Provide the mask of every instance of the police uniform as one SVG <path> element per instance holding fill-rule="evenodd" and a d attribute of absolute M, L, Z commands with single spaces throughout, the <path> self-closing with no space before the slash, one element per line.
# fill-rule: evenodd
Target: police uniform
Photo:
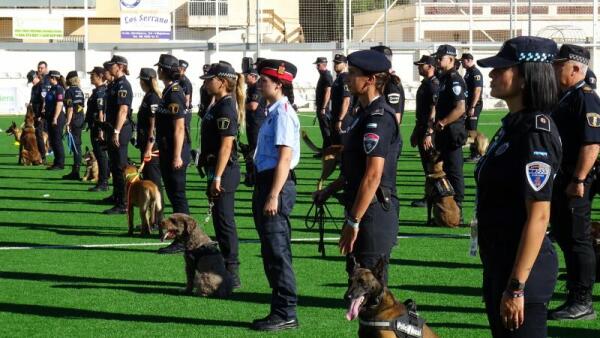
<path fill-rule="evenodd" d="M 193 87 L 191 82 L 187 76 L 183 73 L 178 80 L 179 83 L 183 91 L 185 97 L 189 95 L 189 101 L 187 102 L 185 120 L 186 132 L 189 137 L 190 133 L 189 127 L 191 124 L 192 115 L 191 113 L 192 107 L 192 103 Z M 179 67 L 182 68 L 187 69 L 189 65 L 187 61 L 183 60 L 179 60 Z M 188 140 L 191 142 L 191 139 Z"/>
<path fill-rule="evenodd" d="M 466 116 L 465 127 L 466 125 L 466 130 L 477 130 L 478 121 L 483 105 L 483 77 L 481 71 L 474 65 L 469 68 L 465 68 L 466 70 L 464 78 L 464 81 L 466 85 L 466 91 L 465 95 L 466 101 L 466 109 L 467 113 L 474 107 L 474 112 L 473 116 Z M 478 102 L 472 107 L 472 98 L 477 87 L 482 89 Z M 467 58 L 472 58 L 471 54 L 467 54 Z M 463 55 L 463 59 L 466 57 Z"/>
<path fill-rule="evenodd" d="M 199 111 L 198 113 L 201 119 L 203 117 L 212 101 L 212 95 L 208 92 L 204 83 L 203 83 L 201 87 L 200 88 L 200 98 Z M 206 64 L 203 66 L 203 70 L 204 74 L 206 74 L 211 65 L 207 64 Z"/>
<path fill-rule="evenodd" d="M 256 148 L 257 139 L 260 128 L 266 117 L 265 102 L 258 87 L 258 82 L 252 85 L 248 85 L 246 91 L 246 100 L 245 104 L 247 105 L 253 102 L 257 104 L 257 108 L 253 110 L 247 108 L 245 114 L 246 132 L 248 143 L 248 150 L 249 154 L 246 160 L 246 185 L 253 185 L 254 181 L 253 165 L 252 157 Z M 259 75 L 254 68 L 248 72 L 257 76 Z"/>
<path fill-rule="evenodd" d="M 555 286 L 558 269 L 558 260 L 550 240 L 545 235 L 527 281 L 516 281 L 518 285 L 509 282 L 520 245 L 523 229 L 528 219 L 527 201 L 551 201 L 554 179 L 559 168 L 562 152 L 558 130 L 552 119 L 544 113 L 526 108 L 519 112 L 510 112 L 502 120 L 502 125 L 494 137 L 484 156 L 478 161 L 475 171 L 477 187 L 477 198 L 478 240 L 483 268 L 483 292 L 487 315 L 493 337 L 547 337 L 546 320 L 547 306 Z M 524 62 L 549 62 L 556 53 L 556 44 L 551 40 L 532 37 L 520 37 L 506 41 L 497 56 L 479 60 L 478 64 L 483 67 L 504 68 Z M 504 292 L 525 292 L 524 324 L 511 332 L 503 326 L 500 314 L 500 304 Z M 549 57 L 535 58 L 543 53 Z"/>
<path fill-rule="evenodd" d="M 167 195 L 172 205 L 173 213 L 179 213 L 190 214 L 186 193 L 186 175 L 187 167 L 190 161 L 189 139 L 187 135 L 183 134 L 183 142 L 181 154 L 174 154 L 174 146 L 176 134 L 174 123 L 175 120 L 185 118 L 186 112 L 186 106 L 185 97 L 182 89 L 177 81 L 174 81 L 164 88 L 160 105 L 156 109 L 155 123 L 159 154 L 160 170 Z M 162 54 L 157 65 L 167 71 L 176 72 L 178 65 L 178 60 L 171 55 L 166 54 Z M 173 169 L 173 162 L 176 156 L 180 156 L 183 162 L 182 168 L 177 169 Z"/>
<path fill-rule="evenodd" d="M 333 84 L 333 78 L 329 70 L 319 71 L 319 78 L 316 86 L 315 95 L 315 105 L 317 112 L 317 118 L 322 137 L 322 149 L 324 149 L 331 145 L 331 138 L 330 125 L 332 121 L 329 103 L 325 107 L 325 92 L 327 88 L 331 88 Z M 323 57 L 318 57 L 314 64 L 320 64 L 327 63 L 327 58 Z M 325 109 L 324 113 L 322 114 L 323 109 Z"/>
<path fill-rule="evenodd" d="M 73 158 L 74 160 L 71 173 L 62 177 L 64 179 L 70 179 L 79 180 L 80 178 L 79 172 L 82 158 L 81 147 L 82 142 L 81 137 L 85 122 L 84 110 L 85 100 L 84 93 L 79 87 L 73 86 L 69 86 L 65 93 L 65 108 L 67 109 L 72 108 L 72 114 L 69 127 L 72 140 L 70 151 L 73 153 Z M 77 71 L 72 71 L 67 74 L 67 81 L 72 78 L 78 76 Z"/>
<path fill-rule="evenodd" d="M 349 113 L 352 108 L 352 97 L 347 84 L 347 77 L 348 73 L 346 71 L 337 73 L 336 78 L 331 87 L 331 121 L 334 122 L 330 124 L 331 130 L 331 143 L 335 145 L 343 144 L 342 137 L 345 141 L 345 135 L 339 133 L 335 128 L 337 122 L 342 122 L 342 126 L 341 129 L 344 130 L 351 122 L 351 117 Z M 346 55 L 336 54 L 334 58 L 334 63 L 346 63 L 347 61 Z M 342 112 L 343 101 L 348 97 L 350 101 L 346 112 Z M 345 117 L 341 120 L 340 120 L 342 113 Z"/>
<path fill-rule="evenodd" d="M 240 182 L 240 170 L 237 153 L 237 147 L 235 139 L 226 167 L 221 175 L 220 184 L 223 190 L 217 198 L 212 197 L 210 193 L 210 187 L 214 179 L 216 166 L 223 137 L 237 137 L 239 126 L 235 99 L 230 95 L 226 95 L 211 105 L 202 119 L 201 130 L 201 161 L 204 165 L 207 175 L 207 197 L 213 201 L 214 205 L 212 209 L 213 223 L 217 240 L 227 268 L 231 272 L 238 278 L 239 254 L 239 245 L 234 211 L 235 207 L 235 192 Z M 204 80 L 218 76 L 236 78 L 236 71 L 229 65 L 221 63 L 212 65 L 208 72 L 200 78 Z"/>
<path fill-rule="evenodd" d="M 385 159 L 381 180 L 375 195 L 365 214 L 360 220 L 358 236 L 356 240 L 352 254 L 347 255 L 346 271 L 351 275 L 356 262 L 362 267 L 374 268 L 381 258 L 385 259 L 385 282 L 387 285 L 387 267 L 392 248 L 396 243 L 398 227 L 399 204 L 396 187 L 397 161 L 400 150 L 400 137 L 399 126 L 396 119 L 395 110 L 386 103 L 385 97 L 379 96 L 365 107 L 359 106 L 354 120 L 347 130 L 348 136 L 342 155 L 341 175 L 344 179 L 344 205 L 347 215 L 354 216 L 349 214 L 354 204 L 360 186 L 365 176 L 367 157 L 380 157 Z M 379 53 L 371 50 L 364 50 L 353 53 L 348 56 L 349 65 L 360 69 L 365 73 L 387 72 L 391 66 L 389 60 Z"/>
<path fill-rule="evenodd" d="M 462 210 L 462 202 L 464 198 L 464 181 L 462 147 L 467 137 L 463 111 L 463 116 L 448 125 L 444 126 L 443 130 L 436 133 L 435 140 L 435 148 L 440 151 L 444 171 L 455 192 L 454 198 Z M 436 105 L 436 121 L 439 121 L 448 116 L 460 101 L 464 101 L 466 88 L 465 82 L 455 69 L 444 72 L 438 77 L 440 84 L 438 98 Z M 438 57 L 445 55 L 451 55 L 456 56 L 456 49 L 448 45 L 441 45 L 436 53 Z"/>
<path fill-rule="evenodd" d="M 586 73 L 585 80 L 586 84 L 591 88 L 594 90 L 596 89 L 597 85 L 597 79 L 595 73 L 589 68 L 588 68 Z"/>
<path fill-rule="evenodd" d="M 44 107 L 45 97 L 51 87 L 49 76 L 47 74 L 43 75 L 38 83 L 31 88 L 31 102 L 35 117 L 35 121 L 34 123 L 37 146 L 43 161 L 46 162 L 46 148 L 43 133 L 48 131 L 47 119 L 45 117 L 42 111 Z"/>
<path fill-rule="evenodd" d="M 132 87 L 124 74 L 123 76 L 114 79 L 107 92 L 106 99 L 106 128 L 104 137 L 108 145 L 108 152 L 113 182 L 113 196 L 114 208 L 105 211 L 105 213 L 124 213 L 126 205 L 125 194 L 125 186 L 124 169 L 128 162 L 128 145 L 130 141 L 132 133 L 131 114 L 131 107 L 133 96 Z M 118 134 L 119 142 L 119 147 L 115 146 L 112 140 L 116 130 L 115 129 L 118 118 L 119 112 L 121 106 L 127 106 L 127 116 Z M 125 58 L 115 55 L 108 64 L 128 64 Z"/>
<path fill-rule="evenodd" d="M 104 191 L 108 190 L 108 182 L 110 171 L 108 161 L 108 156 L 106 152 L 106 136 L 102 142 L 99 138 L 100 133 L 102 130 L 102 122 L 99 113 L 105 111 L 105 99 L 107 87 L 106 83 L 92 89 L 92 92 L 88 99 L 86 107 L 87 107 L 86 116 L 87 127 L 90 131 L 90 138 L 92 149 L 98 163 L 99 178 L 96 186 L 89 189 L 91 191 Z M 87 74 L 93 73 L 99 76 L 103 75 L 104 69 L 101 67 L 94 67 L 94 69 Z"/>
<path fill-rule="evenodd" d="M 594 315 L 592 304 L 592 291 L 596 275 L 596 256 L 592 245 L 591 226 L 591 205 L 594 194 L 589 192 L 595 178 L 593 169 L 583 181 L 576 181 L 575 169 L 579 159 L 580 150 L 583 146 L 600 143 L 600 99 L 593 89 L 582 80 L 562 92 L 558 107 L 552 115 L 560 134 L 564 154 L 558 174 L 556 178 L 551 208 L 551 218 L 552 232 L 564 254 L 567 271 L 567 285 L 568 295 L 567 302 L 549 315 L 549 319 L 577 319 Z M 564 44 L 555 62 L 561 62 L 572 60 L 585 64 L 589 63 L 589 52 L 583 48 L 575 45 Z M 570 183 L 583 183 L 584 193 L 582 198 L 570 197 L 564 192 Z"/>
<path fill-rule="evenodd" d="M 290 217 L 296 198 L 296 184 L 293 170 L 299 162 L 300 156 L 300 125 L 297 115 L 287 97 L 283 97 L 269 106 L 266 119 L 260 129 L 256 151 L 254 157 L 257 175 L 252 200 L 252 207 L 255 226 L 261 241 L 261 254 L 265 273 L 272 291 L 270 314 L 266 318 L 253 321 L 252 328 L 258 330 L 267 330 L 291 328 L 299 326 L 296 315 L 297 297 L 295 276 L 292 265 L 291 238 L 291 228 Z M 278 196 L 278 213 L 273 216 L 266 216 L 263 211 L 273 185 L 275 170 L 279 161 L 279 146 L 291 147 L 292 155 L 290 166 L 290 172 Z M 260 74 L 288 84 L 292 83 L 297 71 L 296 67 L 289 62 L 278 60 L 264 60 L 257 66 Z"/>
<path fill-rule="evenodd" d="M 150 119 L 156 119 L 156 107 L 161 104 L 161 99 L 155 91 L 151 87 L 145 94 L 138 110 L 136 127 L 137 131 L 136 146 L 140 151 L 140 161 L 145 162 L 142 173 L 144 180 L 149 180 L 156 184 L 160 191 L 162 191 L 162 182 L 161 173 L 158 150 L 158 146 L 155 135 L 154 130 L 151 130 Z M 151 79 L 156 79 L 157 75 L 155 70 L 151 68 L 141 68 L 139 78 L 149 84 Z M 152 143 L 151 152 L 153 153 L 149 159 L 144 158 L 148 142 Z M 156 122 L 154 128 L 156 130 Z"/>
<path fill-rule="evenodd" d="M 426 152 L 423 145 L 423 140 L 429 126 L 431 107 L 436 105 L 438 97 L 439 81 L 435 75 L 434 75 L 429 78 L 423 78 L 420 85 L 417 90 L 416 97 L 416 119 L 414 133 L 417 140 L 418 140 L 417 145 L 419 152 L 423 169 L 425 173 L 427 173 L 426 162 Z M 428 64 L 432 66 L 436 63 L 432 56 L 423 55 L 421 59 L 413 64 L 415 65 Z"/>
<path fill-rule="evenodd" d="M 63 102 L 65 94 L 64 88 L 59 83 L 55 85 L 52 85 L 49 91 L 45 95 L 45 101 L 44 105 L 46 121 L 48 128 L 48 135 L 51 147 L 54 154 L 54 163 L 47 169 L 54 170 L 59 170 L 64 168 L 65 154 L 62 139 L 62 134 L 66 120 L 64 110 L 64 106 L 58 114 L 57 123 L 55 126 L 53 123 L 54 116 L 56 112 L 56 106 L 57 102 Z M 49 74 L 50 77 L 60 78 L 61 74 L 57 71 L 50 71 Z"/>

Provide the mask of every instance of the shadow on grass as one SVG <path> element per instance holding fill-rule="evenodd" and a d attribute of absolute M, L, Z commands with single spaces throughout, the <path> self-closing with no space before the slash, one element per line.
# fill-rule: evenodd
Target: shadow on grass
<path fill-rule="evenodd" d="M 560 327 L 548 327 L 548 336 L 555 338 L 570 338 L 574 337 L 581 338 L 597 338 L 600 334 L 598 329 L 586 328 L 561 327 Z"/>
<path fill-rule="evenodd" d="M 151 285 L 167 287 L 180 287 L 182 283 L 158 281 L 106 278 L 95 277 L 75 276 L 42 273 L 7 271 L 0 271 L 0 278 L 5 279 L 17 280 L 50 282 L 65 283 L 86 283 L 109 284 L 141 285 Z"/>
<path fill-rule="evenodd" d="M 397 286 L 391 286 L 392 289 L 405 290 L 427 293 L 445 294 L 471 296 L 482 297 L 482 289 L 479 287 L 455 286 L 433 285 L 401 285 Z"/>
<path fill-rule="evenodd" d="M 478 264 L 466 263 L 455 262 L 433 261 L 425 261 L 405 259 L 391 259 L 389 263 L 393 265 L 406 266 L 411 266 L 427 268 L 435 268 L 454 269 L 458 268 L 463 269 L 479 269 L 482 267 Z M 302 256 L 294 257 L 294 259 L 313 259 L 320 260 L 341 262 L 345 262 L 346 260 L 345 256 L 341 256 L 328 256 L 324 257 L 318 256 Z"/>
<path fill-rule="evenodd" d="M 91 319 L 112 320 L 132 322 L 138 322 L 180 324 L 199 325 L 222 326 L 245 328 L 249 326 L 248 323 L 233 321 L 192 318 L 142 314 L 120 313 L 68 308 L 64 307 L 24 304 L 6 303 L 2 302 L 0 305 L 0 312 L 4 312 L 29 315 L 35 315 L 45 317 L 61 318 L 80 319 Z"/>

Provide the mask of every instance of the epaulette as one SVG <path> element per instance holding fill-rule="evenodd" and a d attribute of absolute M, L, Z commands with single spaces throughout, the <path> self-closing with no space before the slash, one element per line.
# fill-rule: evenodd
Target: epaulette
<path fill-rule="evenodd" d="M 593 90 L 589 85 L 585 85 L 582 87 L 582 91 L 585 93 L 592 93 L 593 91 Z"/>
<path fill-rule="evenodd" d="M 535 118 L 535 129 L 537 130 L 541 130 L 549 132 L 551 131 L 551 125 L 549 117 L 543 114 L 537 114 Z"/>
<path fill-rule="evenodd" d="M 383 116 L 384 114 L 384 108 L 380 108 L 373 110 L 370 114 L 370 115 L 379 116 Z"/>
<path fill-rule="evenodd" d="M 174 84 L 176 85 L 173 85 L 172 90 L 174 92 L 176 92 L 180 90 L 180 86 L 178 84 Z"/>

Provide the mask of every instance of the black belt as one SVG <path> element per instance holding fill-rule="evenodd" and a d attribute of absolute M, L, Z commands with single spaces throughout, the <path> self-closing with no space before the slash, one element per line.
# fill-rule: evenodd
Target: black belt
<path fill-rule="evenodd" d="M 275 168 L 271 169 L 268 169 L 257 173 L 256 175 L 256 179 L 257 183 L 269 183 L 273 181 L 273 179 L 275 172 Z M 295 173 L 293 169 L 291 169 L 288 174 L 286 180 L 290 180 L 294 182 L 295 185 L 296 183 L 296 177 Z"/>

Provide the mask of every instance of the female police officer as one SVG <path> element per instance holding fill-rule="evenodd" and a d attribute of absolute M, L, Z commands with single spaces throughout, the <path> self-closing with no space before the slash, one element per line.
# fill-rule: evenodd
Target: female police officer
<path fill-rule="evenodd" d="M 270 331 L 294 328 L 298 326 L 296 311 L 297 298 L 295 277 L 292 265 L 291 242 L 291 227 L 289 217 L 295 202 L 296 195 L 295 178 L 292 170 L 298 164 L 300 156 L 300 124 L 295 111 L 284 94 L 286 87 L 290 88 L 297 71 L 295 66 L 286 61 L 274 60 L 263 60 L 258 65 L 262 94 L 269 105 L 266 119 L 260 128 L 254 160 L 256 168 L 256 181 L 254 189 L 252 206 L 255 225 L 260 238 L 263 264 L 272 293 L 270 314 L 266 317 L 252 322 L 252 329 Z"/>
<path fill-rule="evenodd" d="M 65 85 L 64 77 L 57 71 L 53 70 L 48 73 L 50 80 L 51 88 L 46 94 L 45 99 L 44 112 L 47 122 L 49 133 L 49 141 L 54 154 L 54 163 L 46 169 L 50 170 L 60 170 L 64 169 L 64 147 L 62 141 L 62 133 L 65 123 L 65 117 L 63 103 L 65 93 L 64 89 Z"/>
<path fill-rule="evenodd" d="M 504 100 L 507 104 L 510 112 L 503 118 L 502 124 L 486 154 L 478 163 L 475 173 L 477 184 L 477 212 L 479 231 L 480 254 L 483 265 L 483 290 L 488 318 L 493 337 L 546 337 L 547 304 L 550 299 L 555 285 L 558 266 L 556 254 L 549 239 L 545 235 L 550 213 L 550 204 L 554 177 L 559 167 L 561 155 L 561 147 L 558 131 L 553 121 L 546 114 L 556 103 L 558 89 L 551 62 L 557 51 L 556 42 L 542 38 L 523 36 L 506 41 L 497 55 L 477 61 L 480 66 L 495 68 L 490 72 L 491 82 L 491 95 Z"/>
<path fill-rule="evenodd" d="M 104 76 L 105 70 L 101 67 L 95 67 L 87 74 L 90 74 L 90 82 L 95 87 L 88 99 L 87 106 L 86 118 L 90 131 L 91 145 L 98 164 L 99 177 L 96 185 L 88 190 L 91 191 L 108 191 L 108 186 L 109 171 L 108 158 L 105 149 L 103 138 L 102 124 L 105 120 L 104 108 L 105 104 L 105 98 L 107 87 Z"/>
<path fill-rule="evenodd" d="M 394 109 L 387 104 L 383 95 L 386 85 L 390 78 L 389 70 L 391 66 L 390 62 L 383 54 L 373 50 L 364 50 L 352 53 L 348 57 L 349 68 L 348 83 L 351 93 L 357 98 L 360 105 L 354 121 L 348 129 L 347 141 L 342 154 L 341 176 L 324 189 L 315 194 L 315 199 L 318 204 L 336 191 L 343 188 L 344 194 L 346 219 L 339 244 L 341 252 L 347 255 L 347 272 L 351 274 L 357 262 L 363 267 L 374 268 L 380 259 L 385 259 L 384 278 L 383 282 L 387 284 L 387 263 L 398 232 L 398 222 L 399 204 L 396 195 L 396 176 L 397 160 L 400 149 L 400 135 Z"/>
<path fill-rule="evenodd" d="M 68 85 L 65 95 L 65 105 L 67 110 L 66 117 L 66 127 L 71 139 L 70 143 L 72 150 L 74 160 L 71 173 L 63 176 L 62 179 L 73 180 L 80 180 L 80 175 L 79 171 L 82 157 L 81 150 L 81 136 L 84 124 L 84 102 L 85 98 L 83 92 L 80 87 L 80 82 L 77 71 L 72 71 L 67 74 L 66 80 Z"/>
<path fill-rule="evenodd" d="M 207 172 L 208 197 L 214 204 L 212 211 L 216 237 L 227 268 L 234 277 L 234 287 L 240 288 L 238 268 L 239 264 L 238 253 L 238 239 L 236 225 L 234 217 L 235 192 L 240 181 L 240 168 L 237 160 L 236 137 L 240 126 L 244 120 L 244 78 L 242 74 L 237 74 L 231 65 L 220 62 L 212 65 L 206 74 L 200 77 L 205 81 L 206 90 L 214 97 L 214 103 L 210 105 L 202 120 L 201 135 L 201 161 Z M 233 98 L 233 93 L 237 102 Z"/>

